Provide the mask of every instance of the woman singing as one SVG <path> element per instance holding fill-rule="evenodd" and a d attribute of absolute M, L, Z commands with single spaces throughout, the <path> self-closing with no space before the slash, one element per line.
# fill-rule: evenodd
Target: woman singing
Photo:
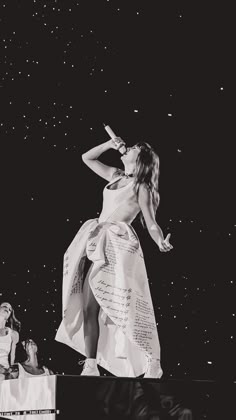
<path fill-rule="evenodd" d="M 137 377 L 143 374 L 147 378 L 160 378 L 163 374 L 160 363 L 160 348 L 154 313 L 143 255 L 139 240 L 131 224 L 138 215 L 161 252 L 167 252 L 173 248 L 169 241 L 170 234 L 165 238 L 155 219 L 155 215 L 159 202 L 158 186 L 159 168 L 159 157 L 148 143 L 142 142 L 126 149 L 122 138 L 117 137 L 91 149 L 82 155 L 83 162 L 93 171 L 108 182 L 103 191 L 103 206 L 99 218 L 89 220 L 82 225 L 66 252 L 64 258 L 63 297 L 63 319 L 56 335 L 56 340 L 66 344 L 87 357 L 81 375 L 100 375 L 97 364 L 117 376 Z M 111 148 L 117 150 L 123 147 L 125 151 L 121 158 L 125 170 L 107 166 L 98 160 L 100 155 Z"/>

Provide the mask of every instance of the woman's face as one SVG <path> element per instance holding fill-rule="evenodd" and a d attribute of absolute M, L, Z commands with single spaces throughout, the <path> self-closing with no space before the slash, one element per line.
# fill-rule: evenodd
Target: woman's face
<path fill-rule="evenodd" d="M 4 317 L 7 320 L 10 316 L 13 310 L 11 305 L 7 302 L 3 302 L 2 304 L 1 302 L 0 309 L 0 315 Z"/>
<path fill-rule="evenodd" d="M 123 156 L 122 154 L 121 160 L 125 163 L 136 163 L 137 158 L 140 152 L 140 148 L 138 146 L 134 145 L 133 147 L 128 147 L 126 152 Z"/>

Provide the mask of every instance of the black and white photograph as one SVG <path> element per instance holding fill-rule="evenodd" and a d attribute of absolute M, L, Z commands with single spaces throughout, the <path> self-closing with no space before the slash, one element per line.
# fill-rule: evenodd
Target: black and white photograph
<path fill-rule="evenodd" d="M 155 2 L 108 0 L 3 0 L 0 5 L 1 44 L 0 67 L 1 198 L 0 365 L 0 418 L 16 420 L 91 420 L 233 420 L 235 416 L 234 400 L 236 395 L 235 342 L 235 248 L 236 242 L 234 97 L 233 92 L 234 31 L 233 12 L 226 3 L 205 4 L 179 1 Z"/>

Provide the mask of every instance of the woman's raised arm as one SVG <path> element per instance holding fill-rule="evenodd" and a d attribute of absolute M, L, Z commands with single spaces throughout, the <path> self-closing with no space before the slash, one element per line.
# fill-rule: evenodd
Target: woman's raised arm
<path fill-rule="evenodd" d="M 112 148 L 116 150 L 118 150 L 122 142 L 120 138 L 116 138 L 107 141 L 87 151 L 86 153 L 82 154 L 82 159 L 85 164 L 94 172 L 101 177 L 109 181 L 111 180 L 113 175 L 116 170 L 117 172 L 117 168 L 110 166 L 104 164 L 97 159 L 101 154 L 108 150 Z"/>

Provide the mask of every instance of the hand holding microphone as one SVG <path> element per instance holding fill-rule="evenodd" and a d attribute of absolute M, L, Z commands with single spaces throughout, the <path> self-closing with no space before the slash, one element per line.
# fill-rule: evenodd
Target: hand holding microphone
<path fill-rule="evenodd" d="M 112 149 L 113 147 L 114 149 L 119 151 L 122 155 L 125 154 L 126 150 L 125 142 L 119 137 L 113 137 L 115 138 L 111 138 L 112 145 Z"/>
<path fill-rule="evenodd" d="M 123 154 L 126 152 L 126 148 L 125 143 L 121 138 L 116 136 L 112 129 L 111 129 L 109 125 L 104 124 L 104 127 L 107 132 L 110 136 L 113 144 L 114 144 L 114 149 L 119 151 L 122 155 Z"/>

